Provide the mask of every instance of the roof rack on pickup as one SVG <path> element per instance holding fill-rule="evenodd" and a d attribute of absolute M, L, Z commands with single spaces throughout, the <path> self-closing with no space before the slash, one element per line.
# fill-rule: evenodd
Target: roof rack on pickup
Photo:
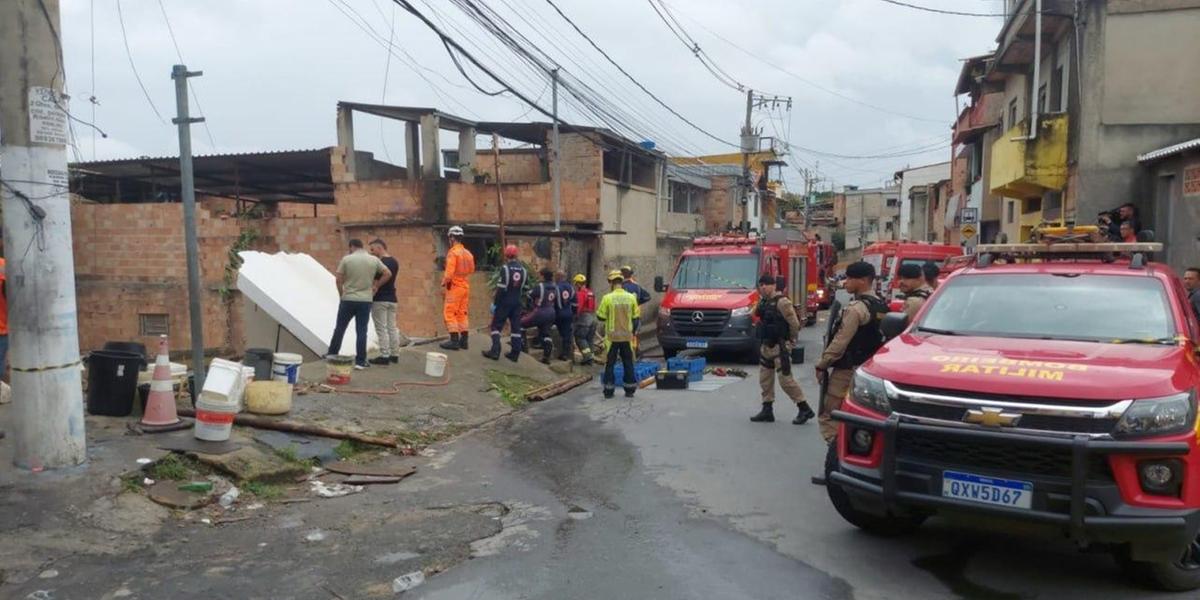
<path fill-rule="evenodd" d="M 1111 262 L 1119 255 L 1129 256 L 1131 260 L 1130 268 L 1143 268 L 1146 264 L 1146 253 L 1161 252 L 1164 245 L 1160 243 L 1121 243 L 1107 242 L 1091 243 L 1062 242 L 1058 243 L 982 244 L 976 247 L 976 267 L 988 267 L 998 256 L 1009 260 L 1026 259 L 1058 260 L 1089 259 Z"/>

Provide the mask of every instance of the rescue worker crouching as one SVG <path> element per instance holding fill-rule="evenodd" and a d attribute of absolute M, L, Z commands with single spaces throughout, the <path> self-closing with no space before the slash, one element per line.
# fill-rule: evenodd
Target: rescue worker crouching
<path fill-rule="evenodd" d="M 597 327 L 595 294 L 587 286 L 587 278 L 582 274 L 576 274 L 573 279 L 575 287 L 576 313 L 573 325 L 573 333 L 576 346 L 580 349 L 582 365 L 590 365 L 594 360 L 592 347 Z"/>
<path fill-rule="evenodd" d="M 901 265 L 898 272 L 898 286 L 903 294 L 903 310 L 910 324 L 934 290 L 928 283 L 921 265 L 908 263 Z"/>
<path fill-rule="evenodd" d="M 623 369 L 623 386 L 626 397 L 633 397 L 638 387 L 634 366 L 633 351 L 632 345 L 640 322 L 640 310 L 636 297 L 622 287 L 623 277 L 618 270 L 609 273 L 608 279 L 612 289 L 602 298 L 595 316 L 604 326 L 606 351 L 606 365 L 602 377 L 603 393 L 605 398 L 613 398 L 615 391 L 615 363 L 618 359 L 622 361 Z"/>
<path fill-rule="evenodd" d="M 469 324 L 468 320 L 470 291 L 468 277 L 475 272 L 475 263 L 473 255 L 462 245 L 463 229 L 459 226 L 452 226 L 448 232 L 450 247 L 446 257 L 442 285 L 445 295 L 443 317 L 451 339 L 440 344 L 441 348 L 448 350 L 468 349 Z"/>
<path fill-rule="evenodd" d="M 887 304 L 873 293 L 876 274 L 873 265 L 865 262 L 856 262 L 847 267 L 844 289 L 854 297 L 839 314 L 830 337 L 819 361 L 815 366 L 817 381 L 826 387 L 819 417 L 821 435 L 828 444 L 836 437 L 837 425 L 831 418 L 832 412 L 839 409 L 851 386 L 855 369 L 866 362 L 883 344 L 884 340 L 879 324 L 888 311 Z"/>
<path fill-rule="evenodd" d="M 555 322 L 558 311 L 560 299 L 557 286 L 554 282 L 554 271 L 545 268 L 540 271 L 542 280 L 530 291 L 531 309 L 523 318 L 521 323 L 523 327 L 536 327 L 542 347 L 542 357 L 541 362 L 548 364 L 553 350 L 553 341 L 551 335 L 551 329 Z"/>
<path fill-rule="evenodd" d="M 776 278 L 765 273 L 758 281 L 760 298 L 753 315 L 758 319 L 757 336 L 760 342 L 760 368 L 759 379 L 762 396 L 762 407 L 760 412 L 751 418 L 752 422 L 775 422 L 773 409 L 776 375 L 783 390 L 797 406 L 799 412 L 792 423 L 801 426 L 816 415 L 806 402 L 801 387 L 792 374 L 790 351 L 794 345 L 793 341 L 801 330 L 801 323 L 789 298 L 777 290 Z"/>
<path fill-rule="evenodd" d="M 515 245 L 507 245 L 504 250 L 504 255 L 507 261 L 500 269 L 492 309 L 493 315 L 490 328 L 492 347 L 483 353 L 484 357 L 494 360 L 499 360 L 501 349 L 501 335 L 505 322 L 509 322 L 511 351 L 503 356 L 514 362 L 518 362 L 523 344 L 523 329 L 521 325 L 521 294 L 528 277 L 528 273 L 522 263 L 517 259 L 518 249 Z"/>

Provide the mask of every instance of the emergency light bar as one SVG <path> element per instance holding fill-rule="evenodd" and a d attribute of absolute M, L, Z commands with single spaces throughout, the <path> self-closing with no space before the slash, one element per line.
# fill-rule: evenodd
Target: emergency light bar
<path fill-rule="evenodd" d="M 997 254 L 1089 254 L 1113 252 L 1118 253 L 1151 252 L 1161 252 L 1164 246 L 1160 243 L 1112 243 L 1108 242 L 1088 243 L 1062 242 L 1064 243 L 1042 244 L 1033 243 L 1023 244 L 983 244 L 976 246 L 976 254 L 990 253 Z"/>

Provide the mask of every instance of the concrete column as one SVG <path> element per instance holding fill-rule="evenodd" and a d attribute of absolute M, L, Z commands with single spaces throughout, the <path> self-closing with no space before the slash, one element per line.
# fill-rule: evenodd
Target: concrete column
<path fill-rule="evenodd" d="M 345 150 L 346 181 L 357 181 L 357 155 L 354 147 L 353 112 L 349 107 L 339 106 L 337 117 L 337 145 Z"/>
<path fill-rule="evenodd" d="M 473 183 L 475 178 L 476 152 L 475 142 L 477 133 L 475 128 L 465 128 L 459 131 L 459 139 L 458 148 L 460 177 L 462 182 Z"/>
<path fill-rule="evenodd" d="M 420 175 L 421 161 L 420 154 L 421 156 L 420 138 L 418 126 L 417 122 L 405 121 L 405 143 L 407 175 L 409 179 L 417 179 Z"/>
<path fill-rule="evenodd" d="M 422 160 L 421 177 L 425 179 L 437 179 L 441 177 L 441 162 L 439 136 L 440 118 L 432 113 L 420 117 L 421 158 Z"/>

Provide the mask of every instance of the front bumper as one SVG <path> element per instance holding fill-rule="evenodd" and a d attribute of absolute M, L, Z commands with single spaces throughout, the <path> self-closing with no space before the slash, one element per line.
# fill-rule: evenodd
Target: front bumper
<path fill-rule="evenodd" d="M 708 344 L 707 350 L 730 351 L 752 351 L 756 349 L 759 343 L 755 333 L 754 325 L 750 316 L 729 317 L 718 336 L 701 336 L 691 337 L 682 335 L 677 331 L 669 319 L 659 317 L 657 328 L 657 337 L 660 345 L 664 350 L 677 351 L 687 349 L 687 341 L 692 340 L 705 340 Z"/>
<path fill-rule="evenodd" d="M 1174 561 L 1200 530 L 1200 509 L 1163 509 L 1134 506 L 1125 503 L 1115 481 L 1098 472 L 1096 465 L 1107 465 L 1107 455 L 1176 456 L 1189 452 L 1187 443 L 1132 442 L 1091 439 L 1084 435 L 1071 438 L 1026 435 L 999 431 L 931 426 L 903 420 L 897 415 L 881 420 L 836 410 L 832 417 L 850 428 L 872 430 L 883 449 L 878 469 L 864 468 L 842 460 L 827 480 L 846 491 L 856 508 L 876 515 L 949 512 L 983 516 L 988 519 L 1030 522 L 1055 528 L 1080 545 L 1127 545 L 1134 561 Z M 910 456 L 898 450 L 898 442 L 906 436 L 934 436 L 957 439 L 968 444 L 1011 445 L 1013 450 L 1069 454 L 1069 475 L 1057 476 L 950 463 L 936 458 Z M 942 474 L 948 469 L 1029 482 L 1033 483 L 1032 509 L 997 506 L 941 496 Z"/>

